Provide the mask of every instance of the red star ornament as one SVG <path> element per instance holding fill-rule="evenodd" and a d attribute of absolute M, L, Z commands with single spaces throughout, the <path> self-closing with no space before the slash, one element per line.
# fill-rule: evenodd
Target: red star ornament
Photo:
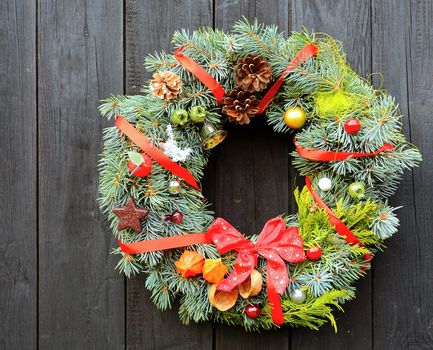
<path fill-rule="evenodd" d="M 120 219 L 118 226 L 119 231 L 123 230 L 129 227 L 130 228 L 137 232 L 141 232 L 142 228 L 141 223 L 141 219 L 145 218 L 148 214 L 148 210 L 139 208 L 137 207 L 133 198 L 129 197 L 124 207 L 114 208 L 113 211 Z"/>

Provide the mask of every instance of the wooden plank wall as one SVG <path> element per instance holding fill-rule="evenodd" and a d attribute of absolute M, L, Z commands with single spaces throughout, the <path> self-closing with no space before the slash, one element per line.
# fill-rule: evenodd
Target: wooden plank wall
<path fill-rule="evenodd" d="M 3 156 L 0 187 L 0 349 L 356 349 L 433 349 L 433 282 L 432 191 L 433 165 L 432 119 L 433 101 L 433 2 L 424 0 L 271 0 L 176 0 L 97 0 L 55 1 L 5 0 L 0 3 L 0 68 L 1 108 L 0 145 Z M 113 269 L 117 259 L 108 253 L 115 243 L 97 204 L 97 163 L 101 147 L 101 131 L 108 123 L 97 115 L 98 100 L 112 93 L 138 93 L 140 86 L 149 76 L 143 69 L 143 57 L 149 52 L 172 49 L 169 38 L 179 28 L 193 29 L 205 25 L 228 29 L 242 16 L 276 25 L 287 33 L 305 26 L 319 32 L 326 32 L 343 41 L 351 65 L 363 75 L 383 72 L 384 86 L 398 99 L 404 118 L 404 130 L 408 138 L 421 147 L 424 157 L 422 167 L 406 174 L 391 204 L 402 205 L 400 233 L 388 242 L 389 249 L 375 259 L 373 269 L 358 285 L 358 298 L 345 306 L 345 314 L 338 314 L 339 334 L 326 326 L 319 332 L 286 328 L 260 334 L 248 334 L 240 330 L 208 323 L 185 327 L 178 321 L 176 308 L 166 312 L 157 312 L 144 289 L 144 276 L 127 281 Z M 299 182 L 287 156 L 293 146 L 288 138 L 274 133 L 259 119 L 251 126 L 241 128 L 229 127 L 230 136 L 212 155 L 205 181 L 205 192 L 217 213 L 226 218 L 242 231 L 257 232 L 268 218 L 285 211 L 296 211 L 291 192 Z M 373 79 L 378 88 L 383 82 L 377 74 Z"/>
<path fill-rule="evenodd" d="M 123 89 L 123 7 L 119 1 L 55 1 L 41 0 L 38 4 L 38 152 L 39 156 L 38 169 L 39 264 L 38 271 L 38 344 L 41 349 L 105 349 L 109 343 L 112 348 L 120 348 L 124 343 L 124 281 L 111 267 L 117 262 L 109 252 L 115 241 L 107 232 L 107 224 L 99 211 L 96 199 L 98 178 L 96 169 L 101 149 L 101 131 L 104 124 L 103 119 L 97 117 L 98 101 L 113 92 L 121 93 Z"/>
<path fill-rule="evenodd" d="M 36 7 L 33 1 L 23 1 L 17 4 L 14 0 L 0 1 L 0 39 L 0 97 L 1 114 L 0 121 L 0 145 L 3 157 L 3 163 L 0 167 L 0 327 L 0 349 L 20 348 L 25 349 L 35 348 L 37 343 L 38 264 L 37 207 L 37 137 L 36 133 L 37 121 L 37 93 L 36 84 L 37 78 L 36 55 Z"/>

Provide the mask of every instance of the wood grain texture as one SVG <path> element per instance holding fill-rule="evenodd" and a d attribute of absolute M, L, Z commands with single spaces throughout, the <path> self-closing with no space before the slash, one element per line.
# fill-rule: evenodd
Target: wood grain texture
<path fill-rule="evenodd" d="M 300 1 L 300 0 L 293 1 L 292 14 L 293 30 L 300 30 L 302 26 L 317 32 L 324 32 L 331 35 L 335 38 L 344 42 L 344 49 L 348 56 L 348 60 L 353 68 L 361 75 L 366 76 L 371 73 L 371 2 L 367 0 L 358 1 L 342 0 L 323 1 L 315 0 Z M 345 314 L 335 312 L 339 331 L 336 335 L 330 325 L 323 326 L 318 333 L 303 329 L 297 329 L 292 332 L 292 349 L 363 349 L 372 349 L 372 301 L 371 272 L 357 284 L 357 299 L 344 305 Z"/>
<path fill-rule="evenodd" d="M 156 51 L 172 51 L 171 40 L 174 31 L 183 28 L 196 29 L 201 26 L 212 26 L 212 1 L 206 0 L 194 1 L 190 0 L 174 1 L 135 1 L 127 0 L 126 5 L 126 93 L 131 94 L 138 93 L 141 85 L 145 83 L 150 76 L 144 69 L 143 65 L 145 56 Z M 127 281 L 127 349 L 141 349 L 145 348 L 154 349 L 212 349 L 212 324 L 208 323 L 196 324 L 187 327 L 182 324 L 177 315 L 178 306 L 174 305 L 172 310 L 160 312 L 150 300 L 150 296 L 145 290 L 144 285 L 145 277 L 141 275 Z"/>
<path fill-rule="evenodd" d="M 35 35 L 36 21 L 35 17 L 36 9 L 34 1 L 19 1 L 8 0 L 0 2 L 0 108 L 1 112 L 0 145 L 2 152 L 2 164 L 0 168 L 0 210 L 1 214 L 0 227 L 0 349 L 28 349 L 35 348 L 37 344 L 37 215 L 36 208 L 37 184 L 36 169 L 37 165 L 36 138 L 37 117 L 36 112 L 36 44 Z"/>
<path fill-rule="evenodd" d="M 171 39 L 174 32 L 183 28 L 187 29 L 194 30 L 202 26 L 212 26 L 212 13 L 213 5 L 211 0 L 186 0 L 172 1 L 168 0 L 158 1 L 148 0 L 144 1 L 138 0 L 126 0 L 126 45 L 125 49 L 126 65 L 126 87 L 128 94 L 139 93 L 140 87 L 151 75 L 144 69 L 144 57 L 151 53 L 165 51 L 170 52 L 172 48 Z"/>
<path fill-rule="evenodd" d="M 262 23 L 270 25 L 278 25 L 280 31 L 284 31 L 287 33 L 290 28 L 289 8 L 289 1 L 287 0 L 280 1 L 276 0 L 269 1 L 263 0 L 256 0 L 252 1 L 244 0 L 215 0 L 215 27 L 227 29 L 231 29 L 234 23 L 244 17 L 253 20 L 256 18 Z"/>
<path fill-rule="evenodd" d="M 404 130 L 407 137 L 420 147 L 424 160 L 419 169 L 406 173 L 400 186 L 391 203 L 396 206 L 403 205 L 404 209 L 399 211 L 401 226 L 399 232 L 388 243 L 388 249 L 376 259 L 374 273 L 374 349 L 433 349 L 433 272 L 431 268 L 433 245 L 431 230 L 432 207 L 430 203 L 433 196 L 431 181 L 433 177 L 433 144 L 431 134 L 433 125 L 431 117 L 433 106 L 432 98 L 433 92 L 433 50 L 433 41 L 431 20 L 433 15 L 433 3 L 428 1 L 418 1 L 398 2 L 388 1 L 373 1 L 373 70 L 381 72 L 384 76 L 384 87 L 398 100 L 404 119 Z"/>
<path fill-rule="evenodd" d="M 99 210 L 97 200 L 97 164 L 101 150 L 101 134 L 104 123 L 97 110 L 100 99 L 105 98 L 111 93 L 121 93 L 123 84 L 122 31 L 122 3 L 117 1 L 54 1 L 40 0 L 39 5 L 38 31 L 39 53 L 39 82 L 38 86 L 39 102 L 39 248 L 39 348 L 44 349 L 121 349 L 124 344 L 124 279 L 113 269 L 117 259 L 109 253 L 114 244 L 114 240 Z"/>
<path fill-rule="evenodd" d="M 219 146 L 218 153 L 214 159 L 216 172 L 215 179 L 214 198 L 210 198 L 213 203 L 217 216 L 222 216 L 230 222 L 241 232 L 248 234 L 259 233 L 265 222 L 269 219 L 287 211 L 288 207 L 289 195 L 287 183 L 289 166 L 288 159 L 288 147 L 289 141 L 287 136 L 275 134 L 270 127 L 266 125 L 265 119 L 258 116 L 252 122 L 249 127 L 229 126 L 229 137 Z M 227 1 L 217 0 L 215 7 L 215 27 L 229 30 L 235 22 L 245 16 L 252 20 L 256 18 L 261 22 L 279 25 L 281 31 L 288 31 L 288 1 Z M 287 349 L 289 344 L 289 334 L 287 328 L 261 334 L 247 333 L 242 329 L 217 325 L 215 335 L 215 349 L 222 349 Z"/>

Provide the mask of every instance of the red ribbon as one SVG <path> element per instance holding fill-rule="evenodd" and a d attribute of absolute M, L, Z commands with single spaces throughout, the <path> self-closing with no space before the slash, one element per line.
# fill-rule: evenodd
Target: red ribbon
<path fill-rule="evenodd" d="M 225 92 L 222 86 L 203 68 L 196 62 L 192 59 L 187 56 L 180 54 L 185 46 L 180 46 L 174 53 L 175 59 L 186 69 L 200 80 L 208 89 L 212 91 L 217 101 L 218 105 L 221 105 Z"/>
<path fill-rule="evenodd" d="M 306 185 L 313 198 L 318 205 L 325 210 L 328 217 L 329 222 L 335 227 L 337 233 L 345 238 L 346 242 L 352 245 L 358 244 L 361 248 L 363 245 L 361 242 L 351 231 L 335 214 L 325 203 L 317 193 L 313 190 L 310 178 L 306 175 L 305 182 L 306 180 Z M 365 261 L 368 262 L 371 260 L 371 254 L 367 253 L 364 257 Z M 361 270 L 365 270 L 364 266 Z"/>
<path fill-rule="evenodd" d="M 213 243 L 207 234 L 208 233 L 191 233 L 191 234 L 168 237 L 150 240 L 146 240 L 132 243 L 125 244 L 118 240 L 119 245 L 122 251 L 127 254 L 135 254 L 146 253 L 155 251 L 159 251 L 193 245 L 198 244 L 208 244 Z"/>
<path fill-rule="evenodd" d="M 221 105 L 225 92 L 222 86 L 202 67 L 199 64 L 189 57 L 181 54 L 185 46 L 180 46 L 174 53 L 175 59 L 186 69 L 200 80 L 214 95 L 217 101 L 218 105 Z M 289 72 L 294 70 L 299 64 L 305 62 L 307 59 L 316 55 L 318 51 L 318 47 L 313 44 L 310 44 L 297 52 L 293 60 L 288 65 L 284 71 L 267 92 L 258 105 L 258 115 L 263 113 L 278 91 L 283 83 L 285 78 Z"/>
<path fill-rule="evenodd" d="M 191 173 L 186 169 L 174 162 L 168 157 L 158 148 L 151 144 L 150 140 L 131 125 L 130 123 L 120 116 L 117 116 L 115 123 L 116 127 L 127 136 L 139 147 L 148 155 L 155 161 L 163 167 L 175 175 L 183 179 L 194 188 L 199 191 L 200 191 L 199 187 L 197 183 Z"/>
<path fill-rule="evenodd" d="M 217 289 L 224 291 L 230 291 L 246 280 L 257 265 L 259 255 L 267 260 L 267 273 L 266 282 L 269 301 L 273 320 L 276 325 L 283 325 L 284 319 L 281 306 L 280 295 L 284 294 L 289 283 L 289 279 L 285 261 L 293 263 L 297 263 L 305 261 L 306 257 L 304 253 L 303 242 L 296 227 L 287 228 L 285 221 L 280 217 L 267 221 L 255 244 L 246 238 L 225 220 L 221 218 L 217 218 L 208 229 L 208 234 L 210 238 L 220 254 L 224 254 L 231 250 L 238 252 L 234 267 L 228 277 L 218 284 Z"/>
<path fill-rule="evenodd" d="M 309 58 L 315 56 L 318 52 L 318 47 L 313 44 L 311 44 L 298 51 L 294 58 L 288 65 L 281 75 L 267 92 L 258 105 L 258 114 L 264 113 L 267 107 L 274 97 L 280 88 L 284 81 L 284 79 L 290 71 L 296 70 L 297 65 L 304 62 Z"/>
<path fill-rule="evenodd" d="M 298 154 L 302 157 L 310 160 L 326 162 L 327 161 L 339 161 L 351 158 L 371 157 L 383 152 L 394 152 L 394 147 L 392 144 L 386 143 L 376 151 L 368 153 L 362 152 L 342 152 L 336 151 L 314 150 L 308 150 L 298 144 L 295 137 L 294 141 Z M 335 227 L 337 233 L 345 238 L 345 239 L 349 244 L 363 246 L 361 242 L 351 231 L 333 212 L 324 202 L 318 194 L 313 190 L 310 178 L 306 175 L 306 185 L 311 194 L 318 205 L 326 211 L 330 223 Z M 369 262 L 372 257 L 370 253 L 364 255 L 365 262 Z M 364 272 L 366 268 L 365 266 L 361 268 Z"/>
<path fill-rule="evenodd" d="M 391 152 L 395 149 L 392 144 L 386 143 L 376 151 L 368 153 L 360 152 L 344 152 L 336 151 L 316 150 L 312 150 L 306 149 L 298 144 L 295 138 L 296 150 L 301 157 L 311 160 L 324 162 L 329 161 L 339 161 L 344 160 L 348 158 L 352 158 L 371 157 L 383 152 Z"/>

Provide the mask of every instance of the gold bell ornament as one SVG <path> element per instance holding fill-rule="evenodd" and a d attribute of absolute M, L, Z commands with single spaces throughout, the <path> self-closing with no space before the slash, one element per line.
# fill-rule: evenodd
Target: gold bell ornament
<path fill-rule="evenodd" d="M 202 146 L 204 150 L 208 150 L 213 148 L 215 147 L 223 141 L 227 135 L 227 131 L 221 130 L 217 130 L 212 124 L 208 123 L 204 123 L 201 128 L 200 131 L 200 135 L 202 142 Z"/>

